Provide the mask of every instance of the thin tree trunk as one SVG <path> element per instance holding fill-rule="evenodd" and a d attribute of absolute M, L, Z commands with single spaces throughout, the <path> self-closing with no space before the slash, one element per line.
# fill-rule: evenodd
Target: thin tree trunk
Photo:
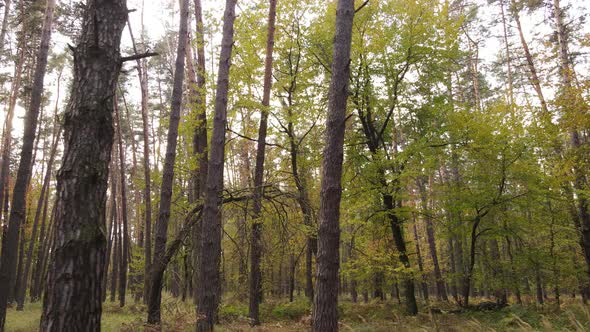
<path fill-rule="evenodd" d="M 9 221 L 7 217 L 9 202 L 9 197 L 8 193 L 9 184 L 10 156 L 12 144 L 12 130 L 15 107 L 22 80 L 23 65 L 25 60 L 25 48 L 22 42 L 21 42 L 18 59 L 15 66 L 14 77 L 11 88 L 9 103 L 5 119 L 3 131 L 2 157 L 0 171 L 0 204 L 5 209 L 0 211 L 0 222 L 4 218 L 5 221 Z M 0 300 L 0 316 L 4 310 L 2 307 L 3 300 Z M 7 236 L 3 236 L 3 241 L 8 242 Z M 3 324 L 3 318 L 0 318 L 0 323 Z M 2 292 L 2 286 L 0 286 L 0 292 Z"/>
<path fill-rule="evenodd" d="M 136 61 L 140 85 L 141 95 L 142 135 L 143 133 L 143 158 L 144 184 L 143 197 L 145 208 L 144 215 L 145 219 L 144 224 L 144 261 L 144 301 L 146 303 L 149 296 L 149 278 L 151 270 L 152 258 L 152 236 L 151 219 L 152 215 L 151 202 L 151 181 L 150 158 L 149 124 L 148 107 L 149 96 L 148 92 L 147 71 L 144 60 L 138 59 Z M 130 24 L 129 28 L 134 52 L 138 53 Z"/>
<path fill-rule="evenodd" d="M 339 0 L 337 6 L 330 89 L 329 94 L 328 113 L 326 123 L 325 145 L 323 155 L 319 218 L 316 294 L 314 298 L 312 330 L 318 332 L 338 331 L 337 293 L 338 288 L 339 252 L 340 231 L 339 220 L 342 189 L 341 184 L 343 157 L 343 149 L 350 68 L 349 64 L 352 36 L 352 29 L 354 14 L 354 0 Z"/>
<path fill-rule="evenodd" d="M 42 96 L 50 41 L 55 0 L 47 0 L 45 15 L 41 37 L 41 41 L 37 55 L 33 84 L 31 94 L 31 99 L 25 120 L 22 142 L 23 142 L 17 175 L 13 193 L 7 238 L 6 249 L 2 256 L 2 262 L 0 266 L 0 331 L 4 326 L 6 311 L 6 296 L 7 289 L 11 284 L 11 276 L 14 272 L 14 255 L 6 253 L 13 253 L 18 245 L 18 230 L 25 219 L 26 203 L 26 196 L 29 185 L 33 164 L 33 151 Z M 25 282 L 22 290 L 24 299 Z M 6 131 L 7 136 L 10 137 L 10 132 Z M 28 271 L 26 271 L 25 280 L 27 279 Z M 11 102 L 16 102 L 16 96 Z M 20 246 L 25 248 L 24 243 Z M 22 266 L 22 262 L 18 264 Z"/>
<path fill-rule="evenodd" d="M 127 276 L 129 263 L 130 249 L 130 242 L 128 226 L 127 194 L 125 171 L 125 155 L 122 141 L 121 124 L 118 107 L 118 103 L 115 96 L 114 107 L 114 121 L 116 125 L 116 137 L 118 142 L 119 162 L 119 170 L 120 174 L 119 178 L 120 182 L 120 191 L 121 199 L 120 203 L 122 227 L 122 242 L 121 265 L 119 280 L 119 301 L 120 307 L 124 307 L 127 287 Z M 116 168 L 112 170 L 115 171 Z"/>
<path fill-rule="evenodd" d="M 84 12 L 83 26 L 77 47 L 72 48 L 74 55 L 74 75 L 70 101 L 66 111 L 64 128 L 65 142 L 62 166 L 58 174 L 56 224 L 56 238 L 52 253 L 52 262 L 49 266 L 48 279 L 40 330 L 44 332 L 70 330 L 99 331 L 102 311 L 102 283 L 106 244 L 105 208 L 108 174 L 114 132 L 112 123 L 113 99 L 122 61 L 119 50 L 122 31 L 127 20 L 126 0 L 88 0 Z"/>
<path fill-rule="evenodd" d="M 158 219 L 156 226 L 156 232 L 154 248 L 154 266 L 159 265 L 166 251 L 166 246 L 174 177 L 174 167 L 176 156 L 176 150 L 178 138 L 178 129 L 180 121 L 180 113 L 182 104 L 183 84 L 185 73 L 185 60 L 188 34 L 187 30 L 188 26 L 189 4 L 188 0 L 181 1 L 180 15 L 179 34 L 175 67 L 170 116 L 167 140 L 167 144 L 160 193 L 160 203 Z M 149 324 L 159 324 L 161 320 L 160 314 L 161 296 L 163 277 L 163 271 L 152 267 L 150 282 L 150 293 L 148 301 L 148 318 L 147 320 Z"/>
<path fill-rule="evenodd" d="M 107 277 L 112 254 L 113 248 L 113 242 L 115 241 L 115 237 L 113 232 L 117 232 L 115 228 L 117 217 L 116 213 L 117 209 L 116 191 L 116 180 L 114 176 L 114 172 L 112 172 L 110 179 L 111 188 L 110 203 L 110 219 L 107 237 L 107 244 L 105 264 L 104 270 L 105 272 L 103 279 L 103 301 L 107 300 L 106 299 L 107 287 Z M 114 169 L 114 165 L 110 167 Z"/>
<path fill-rule="evenodd" d="M 276 12 L 276 6 L 277 0 L 270 0 L 268 20 L 266 50 L 265 68 L 261 116 L 258 137 L 254 180 L 253 211 L 252 217 L 253 219 L 251 234 L 251 246 L 250 251 L 251 257 L 249 307 L 250 324 L 255 326 L 260 324 L 259 311 L 259 303 L 261 302 L 262 282 L 262 276 L 260 267 L 262 252 L 262 217 L 261 213 L 262 203 L 263 184 L 264 166 L 269 107 L 270 107 L 270 97 L 272 85 L 272 70 Z"/>
<path fill-rule="evenodd" d="M 437 296 L 439 300 L 449 301 L 448 299 L 439 263 L 436 244 L 434 228 L 432 220 L 431 210 L 429 208 L 427 193 L 425 186 L 425 179 L 418 179 L 418 186 L 420 191 L 421 205 L 424 215 L 424 219 L 426 226 L 426 234 L 429 247 L 429 251 L 432 261 L 434 272 L 435 282 L 437 290 Z M 428 185 L 431 189 L 432 184 Z M 431 176 L 429 180 L 433 180 Z"/>
<path fill-rule="evenodd" d="M 419 268 L 420 274 L 422 274 L 421 287 L 424 300 L 428 300 L 429 296 L 428 291 L 427 277 L 424 273 L 422 258 L 419 242 L 419 238 L 415 219 L 414 215 L 413 231 L 415 243 L 416 253 L 418 266 Z"/>
<path fill-rule="evenodd" d="M 189 76 L 190 88 L 189 102 L 194 103 L 195 116 L 197 121 L 193 137 L 193 152 L 198 159 L 198 165 L 197 174 L 193 174 L 192 181 L 193 196 L 195 200 L 203 199 L 206 186 L 208 162 L 207 139 L 206 91 L 206 83 L 205 76 L 206 70 L 204 31 L 201 0 L 194 0 L 196 28 L 195 39 L 196 37 L 196 53 L 197 57 L 196 66 L 196 76 L 193 65 L 190 47 L 187 50 L 187 64 Z M 201 249 L 201 244 L 202 224 L 200 223 L 194 228 L 192 238 L 194 275 L 192 276 L 194 292 L 198 291 L 199 271 L 199 260 Z M 196 294 L 193 294 L 196 302 Z"/>
<path fill-rule="evenodd" d="M 549 115 L 549 112 L 546 101 L 544 97 L 540 82 L 534 62 L 533 58 L 529 49 L 528 44 L 524 36 L 519 13 L 518 6 L 515 0 L 511 0 L 512 14 L 515 21 L 525 56 L 526 61 L 529 71 L 529 80 L 535 91 L 539 100 L 544 115 Z"/>
<path fill-rule="evenodd" d="M 220 281 L 221 235 L 220 195 L 223 189 L 223 180 L 225 137 L 225 131 L 227 123 L 227 100 L 229 85 L 229 74 L 233 42 L 236 0 L 226 0 L 221 48 L 219 60 L 219 69 L 217 77 L 217 86 L 213 127 L 210 148 L 210 156 L 207 175 L 207 184 L 204 199 L 204 204 L 199 273 L 199 285 L 201 289 L 197 296 L 197 332 L 212 331 L 217 318 L 217 311 L 220 300 L 221 285 Z"/>
<path fill-rule="evenodd" d="M 5 44 L 6 35 L 8 28 L 9 17 L 11 4 L 11 0 L 5 0 L 5 4 L 4 2 L 5 7 L 0 34 L 0 53 L 3 53 Z"/>
<path fill-rule="evenodd" d="M 56 123 L 55 125 L 50 153 L 40 194 L 37 204 L 33 225 L 31 238 L 27 252 L 27 261 L 25 266 L 24 281 L 17 297 L 17 310 L 23 308 L 28 280 L 29 271 L 32 266 L 34 246 L 37 241 L 37 231 L 39 220 L 42 214 L 46 214 L 49 191 L 48 193 L 51 177 L 51 173 L 53 170 L 53 164 L 61 131 L 61 125 Z M 57 118 L 58 104 L 59 100 L 61 71 L 58 76 L 57 89 L 57 94 L 54 118 Z M 42 220 L 41 235 L 39 238 L 39 242 L 43 239 L 44 227 L 44 220 Z M 31 302 L 33 298 L 31 290 Z M 39 253 L 37 249 L 37 258 Z"/>

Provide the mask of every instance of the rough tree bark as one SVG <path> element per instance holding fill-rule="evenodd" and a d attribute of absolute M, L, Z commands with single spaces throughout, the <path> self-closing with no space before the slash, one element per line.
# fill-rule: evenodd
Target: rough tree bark
<path fill-rule="evenodd" d="M 185 73 L 185 61 L 188 33 L 187 29 L 188 25 L 189 5 L 188 0 L 181 0 L 179 32 L 171 105 L 169 125 L 167 137 L 167 144 L 160 193 L 160 202 L 159 213 L 156 228 L 156 233 L 154 247 L 154 261 L 153 266 L 158 266 L 157 261 L 162 260 L 166 250 L 166 245 L 174 178 L 174 167 L 176 156 L 176 151 L 181 108 L 182 104 L 183 84 Z M 152 269 L 150 279 L 150 289 L 148 303 L 148 318 L 147 320 L 149 324 L 158 324 L 161 320 L 160 315 L 161 295 L 163 280 L 163 271 L 156 269 Z"/>
<path fill-rule="evenodd" d="M 213 129 L 210 147 L 210 156 L 207 175 L 207 182 L 204 200 L 201 249 L 199 267 L 199 285 L 201 289 L 197 296 L 197 331 L 212 331 L 216 320 L 218 306 L 220 301 L 220 279 L 221 233 L 220 194 L 223 189 L 223 180 L 225 137 L 225 133 L 227 122 L 227 100 L 229 84 L 229 74 L 233 42 L 236 0 L 226 0 L 222 38 L 217 79 L 217 88 L 215 101 Z"/>
<path fill-rule="evenodd" d="M 337 5 L 336 22 L 329 94 L 328 113 L 326 123 L 325 145 L 323 155 L 319 218 L 316 294 L 314 298 L 312 331 L 321 332 L 338 331 L 338 315 L 337 310 L 340 230 L 339 224 L 340 206 L 342 190 L 341 183 L 346 110 L 347 104 L 350 69 L 350 55 L 352 36 L 352 27 L 354 15 L 354 0 L 339 0 Z"/>
<path fill-rule="evenodd" d="M 18 170 L 12 198 L 12 202 L 6 244 L 6 249 L 3 253 L 0 268 L 0 331 L 4 326 L 7 297 L 2 295 L 7 294 L 11 279 L 14 273 L 15 258 L 13 254 L 18 244 L 18 235 L 21 224 L 25 219 L 26 195 L 30 180 L 33 164 L 33 151 L 42 96 L 48 55 L 55 0 L 48 0 L 46 6 L 45 16 L 42 30 L 41 41 L 37 55 L 31 98 L 25 120 L 22 142 L 23 142 Z M 26 282 L 20 287 L 23 296 L 17 296 L 24 300 L 24 293 Z M 19 301 L 19 309 L 22 309 L 22 301 Z M 24 278 L 26 281 L 28 273 L 27 269 Z M 9 131 L 6 135 L 10 136 Z"/>
<path fill-rule="evenodd" d="M 62 331 L 66 330 L 99 331 L 102 308 L 102 280 L 106 246 L 105 209 L 108 173 L 114 132 L 112 121 L 114 93 L 122 62 L 119 49 L 122 32 L 126 22 L 128 12 L 125 0 L 88 0 L 85 7 L 82 31 L 76 48 L 72 47 L 74 58 L 74 75 L 71 98 L 66 110 L 64 128 L 64 151 L 62 165 L 57 177 L 56 235 L 50 264 L 40 327 L 40 331 Z"/>
<path fill-rule="evenodd" d="M 254 177 L 254 193 L 252 217 L 253 219 L 251 233 L 251 247 L 250 251 L 251 257 L 249 304 L 250 325 L 260 325 L 259 308 L 259 303 L 261 302 L 262 284 L 262 275 L 260 267 L 262 252 L 262 222 L 261 217 L 264 166 L 268 120 L 272 82 L 272 70 L 276 12 L 276 6 L 277 0 L 270 0 L 269 8 L 267 34 L 265 66 L 261 115 L 258 135 L 255 172 Z"/>

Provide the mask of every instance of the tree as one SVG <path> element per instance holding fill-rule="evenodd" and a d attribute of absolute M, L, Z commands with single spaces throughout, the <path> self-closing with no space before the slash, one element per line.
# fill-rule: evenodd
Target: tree
<path fill-rule="evenodd" d="M 227 0 L 224 14 L 222 40 L 217 78 L 217 83 L 214 112 L 213 131 L 211 138 L 207 177 L 207 184 L 204 199 L 201 251 L 200 250 L 199 283 L 201 290 L 197 295 L 197 331 L 212 331 L 217 318 L 217 311 L 220 300 L 221 285 L 219 271 L 221 251 L 221 234 L 220 195 L 223 189 L 223 178 L 225 139 L 225 132 L 227 124 L 227 99 L 229 84 L 229 74 L 233 42 L 236 0 Z"/>
<path fill-rule="evenodd" d="M 6 246 L 2 252 L 2 261 L 0 265 L 0 278 L 1 282 L 0 291 L 0 331 L 4 326 L 6 311 L 6 303 L 10 285 L 15 273 L 16 257 L 13 253 L 17 251 L 19 229 L 25 218 L 26 202 L 26 196 L 29 185 L 33 164 L 33 151 L 44 85 L 44 80 L 47 64 L 55 1 L 49 0 L 46 5 L 45 15 L 36 65 L 30 103 L 26 118 L 23 137 L 23 144 L 20 156 L 20 161 L 12 199 L 12 206 L 10 215 Z M 22 311 L 22 301 L 26 287 L 26 282 L 29 273 L 25 270 L 24 281 L 19 290 L 20 307 Z"/>
<path fill-rule="evenodd" d="M 352 28 L 355 10 L 353 0 L 338 0 L 336 15 L 336 26 L 332 59 L 331 80 L 329 92 L 328 114 L 326 125 L 325 143 L 322 166 L 323 175 L 321 183 L 321 188 L 319 220 L 317 269 L 317 290 L 314 298 L 313 317 L 313 331 L 338 331 L 338 318 L 337 307 L 340 231 L 339 225 L 340 205 L 342 190 L 341 184 L 346 111 L 350 70 L 349 66 L 352 37 Z"/>
<path fill-rule="evenodd" d="M 74 77 L 70 100 L 66 111 L 64 127 L 64 152 L 62 165 L 57 177 L 56 237 L 48 276 L 48 285 L 46 289 L 40 331 L 62 331 L 67 329 L 99 332 L 102 309 L 102 283 L 106 244 L 105 214 L 106 194 L 114 131 L 112 122 L 115 88 L 123 60 L 119 51 L 121 36 L 128 14 L 125 0 L 110 1 L 98 0 L 88 0 L 84 12 L 82 31 L 76 47 L 71 47 L 74 54 Z"/>
<path fill-rule="evenodd" d="M 276 11 L 276 4 L 277 0 L 270 0 L 270 5 L 268 19 L 268 27 L 264 79 L 263 95 L 260 124 L 259 126 L 256 159 L 256 165 L 254 179 L 254 193 L 252 217 L 253 218 L 251 242 L 251 257 L 249 311 L 249 315 L 252 325 L 260 325 L 259 310 L 259 304 L 261 300 L 262 284 L 262 277 L 260 269 L 260 261 L 262 254 L 262 225 L 261 216 L 263 185 L 264 168 L 266 141 L 268 121 L 268 109 L 270 106 L 270 98 L 272 83 L 272 72 Z"/>
<path fill-rule="evenodd" d="M 166 245 L 172 195 L 174 175 L 174 168 L 178 136 L 178 128 L 180 120 L 180 113 L 182 104 L 183 84 L 185 72 L 185 60 L 188 34 L 187 30 L 188 26 L 189 4 L 188 0 L 183 0 L 181 4 L 178 42 L 174 76 L 174 84 L 172 94 L 170 117 L 167 139 L 167 145 L 160 192 L 160 203 L 158 219 L 156 226 L 156 232 L 154 250 L 154 260 L 150 280 L 150 293 L 148 303 L 148 324 L 156 324 L 160 322 L 160 308 L 163 272 L 159 267 L 166 251 Z"/>

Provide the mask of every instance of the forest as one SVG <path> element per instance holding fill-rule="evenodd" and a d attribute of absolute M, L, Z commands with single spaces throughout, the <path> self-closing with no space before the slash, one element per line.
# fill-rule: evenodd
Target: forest
<path fill-rule="evenodd" d="M 0 95 L 2 134 L 0 145 L 0 332 L 174 331 L 590 331 L 590 25 L 588 0 L 67 0 L 0 0 Z"/>

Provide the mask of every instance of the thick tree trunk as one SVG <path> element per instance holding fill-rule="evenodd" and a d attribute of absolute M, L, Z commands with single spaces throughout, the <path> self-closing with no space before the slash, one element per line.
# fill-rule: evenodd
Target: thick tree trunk
<path fill-rule="evenodd" d="M 312 331 L 320 332 L 338 331 L 338 317 L 337 306 L 340 228 L 339 223 L 342 188 L 341 184 L 343 157 L 343 149 L 350 69 L 350 55 L 354 14 L 354 0 L 338 0 L 335 31 L 327 118 L 326 122 L 325 145 L 323 155 L 319 218 L 316 294 L 314 298 Z"/>
<path fill-rule="evenodd" d="M 277 0 L 270 0 L 269 7 L 267 34 L 265 66 L 262 107 L 258 136 L 254 182 L 253 208 L 252 215 L 253 220 L 251 233 L 250 260 L 251 265 L 250 274 L 249 305 L 249 316 L 251 325 L 260 325 L 259 310 L 259 303 L 261 302 L 262 282 L 262 276 L 260 267 L 262 252 L 262 214 L 261 216 L 263 186 L 264 166 L 269 109 L 270 105 L 270 97 L 272 85 L 272 70 L 276 12 L 276 6 Z"/>
<path fill-rule="evenodd" d="M 102 283 L 106 244 L 105 209 L 109 163 L 113 141 L 113 97 L 122 61 L 119 50 L 122 31 L 127 20 L 126 0 L 88 0 L 85 8 L 83 28 L 76 48 L 72 49 L 74 56 L 74 75 L 71 98 L 66 111 L 64 129 L 65 142 L 62 166 L 58 174 L 56 224 L 56 238 L 53 248 L 52 262 L 49 266 L 48 279 L 40 331 L 59 331 L 70 330 L 99 331 L 102 309 Z"/>
<path fill-rule="evenodd" d="M 189 4 L 188 0 L 181 1 L 179 34 L 175 67 L 170 116 L 167 140 L 167 145 L 160 192 L 160 203 L 158 219 L 156 226 L 156 232 L 154 250 L 154 261 L 161 260 L 166 252 L 166 245 L 174 178 L 174 167 L 176 156 L 176 151 L 178 136 L 178 129 L 180 121 L 180 113 L 182 104 L 183 86 L 185 71 L 185 60 L 188 34 L 187 30 L 188 26 Z M 161 296 L 163 277 L 163 271 L 152 268 L 150 280 L 150 293 L 148 303 L 148 318 L 147 320 L 149 324 L 158 324 L 161 320 L 160 314 Z M 152 265 L 159 265 L 155 263 Z"/>
<path fill-rule="evenodd" d="M 48 55 L 55 0 L 49 0 L 46 7 L 45 16 L 42 30 L 41 41 L 37 55 L 33 85 L 31 93 L 31 99 L 25 120 L 23 136 L 23 143 L 20 157 L 20 161 L 13 193 L 7 238 L 7 251 L 3 253 L 0 268 L 0 330 L 4 327 L 4 323 L 6 310 L 6 297 L 2 294 L 6 294 L 7 288 L 10 284 L 11 276 L 14 272 L 12 267 L 14 266 L 14 254 L 7 255 L 8 252 L 12 253 L 18 244 L 18 230 L 21 224 L 25 219 L 26 199 L 26 195 L 30 180 L 33 164 L 33 151 L 42 96 Z M 24 284 L 22 297 L 24 300 L 24 289 L 26 289 L 26 283 Z M 10 137 L 10 132 L 5 133 Z M 28 274 L 28 270 L 25 276 L 25 280 Z M 22 302 L 20 305 L 22 309 Z"/>
<path fill-rule="evenodd" d="M 219 68 L 217 78 L 217 92 L 216 90 L 213 130 L 210 147 L 210 157 L 208 165 L 207 182 L 204 200 L 204 206 L 202 230 L 202 237 L 199 267 L 199 285 L 201 290 L 197 296 L 197 331 L 212 331 L 217 318 L 217 312 L 220 299 L 221 284 L 220 280 L 221 240 L 221 216 L 220 212 L 221 194 L 223 187 L 224 151 L 225 147 L 225 133 L 227 122 L 227 100 L 229 85 L 229 74 L 233 42 L 236 0 L 226 0 L 221 48 L 219 60 Z"/>

